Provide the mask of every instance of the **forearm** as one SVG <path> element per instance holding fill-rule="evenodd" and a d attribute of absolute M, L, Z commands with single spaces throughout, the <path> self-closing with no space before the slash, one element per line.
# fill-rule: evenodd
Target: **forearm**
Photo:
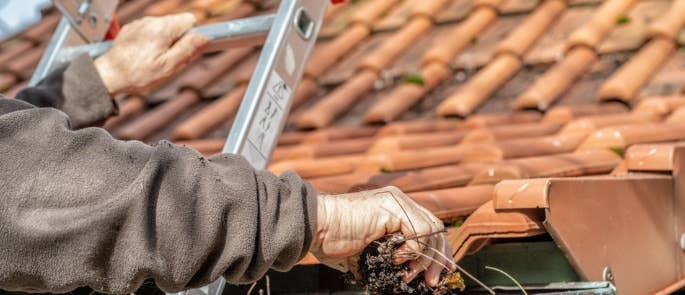
<path fill-rule="evenodd" d="M 117 108 L 100 76 L 92 60 L 86 54 L 74 60 L 66 67 L 53 72 L 36 86 L 28 88 L 19 93 L 16 98 L 27 102 L 38 107 L 47 107 L 59 109 L 68 115 L 72 127 L 76 129 L 88 126 L 93 126 L 103 121 L 117 112 Z"/>
<path fill-rule="evenodd" d="M 279 178 L 266 172 L 256 172 L 241 157 L 226 155 L 205 159 L 194 151 L 164 142 L 153 148 L 138 142 L 123 142 L 114 140 L 102 130 L 90 128 L 75 132 L 70 130 L 62 113 L 49 109 L 25 109 L 0 116 L 0 144 L 4 157 L 0 178 L 3 195 L 0 213 L 0 289 L 63 292 L 86 284 L 99 291 L 111 293 L 127 293 L 134 290 L 145 278 L 153 278 L 162 289 L 173 291 L 204 285 L 224 275 L 233 283 L 243 283 L 258 279 L 271 267 L 281 270 L 290 268 L 309 251 L 316 213 L 315 192 L 293 173 Z M 20 128 L 2 128 L 9 123 Z"/>

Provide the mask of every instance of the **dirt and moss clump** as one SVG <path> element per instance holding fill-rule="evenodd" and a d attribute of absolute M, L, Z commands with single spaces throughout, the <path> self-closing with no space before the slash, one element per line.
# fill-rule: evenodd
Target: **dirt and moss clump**
<path fill-rule="evenodd" d="M 397 265 L 393 263 L 393 255 L 397 252 L 397 248 L 403 244 L 404 238 L 400 235 L 394 235 L 390 237 L 382 239 L 372 244 L 363 251 L 359 258 L 358 265 L 351 265 L 352 269 L 356 269 L 353 281 L 362 287 L 370 294 L 428 294 L 432 295 L 455 294 L 460 294 L 465 288 L 464 282 L 460 274 L 456 272 L 449 272 L 444 270 L 439 285 L 433 288 L 428 286 L 423 279 L 416 279 L 409 283 L 403 282 L 403 275 L 407 272 L 408 268 L 407 264 Z"/>

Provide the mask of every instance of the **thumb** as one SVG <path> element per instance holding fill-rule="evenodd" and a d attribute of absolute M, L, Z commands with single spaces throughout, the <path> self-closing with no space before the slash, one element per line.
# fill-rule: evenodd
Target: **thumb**
<path fill-rule="evenodd" d="M 164 62 L 165 66 L 171 67 L 166 70 L 171 70 L 188 62 L 192 58 L 199 53 L 202 48 L 210 41 L 203 36 L 190 34 L 183 37 L 160 57 Z"/>
<path fill-rule="evenodd" d="M 190 13 L 183 13 L 179 14 L 171 15 L 163 17 L 163 21 L 166 26 L 165 32 L 165 36 L 168 42 L 171 43 L 178 39 L 194 27 L 197 21 L 196 17 Z"/>

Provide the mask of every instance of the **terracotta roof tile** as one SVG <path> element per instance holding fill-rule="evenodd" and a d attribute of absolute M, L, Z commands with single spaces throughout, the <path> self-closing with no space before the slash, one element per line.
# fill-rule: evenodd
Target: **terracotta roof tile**
<path fill-rule="evenodd" d="M 244 84 L 239 86 L 224 96 L 216 100 L 193 116 L 176 127 L 173 136 L 173 140 L 184 140 L 200 138 L 215 128 L 226 122 L 230 118 L 236 114 L 248 86 Z"/>
<path fill-rule="evenodd" d="M 555 134 L 561 129 L 562 125 L 554 122 L 549 122 L 547 123 L 528 123 L 513 125 L 508 125 L 496 126 L 485 128 L 481 128 L 470 131 L 464 138 L 462 142 L 467 143 L 490 142 L 502 141 L 519 138 L 537 137 Z"/>
<path fill-rule="evenodd" d="M 530 88 L 518 96 L 514 106 L 519 109 L 532 108 L 545 110 L 565 91 L 587 70 L 589 66 L 597 60 L 597 55 L 593 50 L 587 47 L 575 47 L 567 52 L 565 58 L 560 62 L 556 64 L 544 75 L 534 82 Z"/>
<path fill-rule="evenodd" d="M 685 1 L 681 0 L 674 0 L 667 13 L 661 17 L 654 20 L 650 25 L 648 31 L 648 35 L 653 38 L 661 37 L 666 38 L 671 40 L 675 40 L 685 21 Z"/>
<path fill-rule="evenodd" d="M 685 140 L 685 127 L 679 124 L 659 123 L 652 123 L 650 124 L 633 125 L 605 128 L 600 130 L 592 134 L 579 148 L 580 150 L 589 149 L 608 149 L 613 148 L 624 149 L 633 144 L 667 142 Z"/>
<path fill-rule="evenodd" d="M 365 159 L 363 155 L 355 154 L 353 155 L 349 155 L 330 157 L 323 159 L 304 159 L 283 161 L 270 165 L 269 171 L 279 175 L 284 172 L 290 170 L 296 171 L 301 177 L 308 178 L 314 178 L 351 173 L 357 169 L 359 162 Z"/>
<path fill-rule="evenodd" d="M 474 176 L 471 184 L 495 184 L 503 180 L 510 179 L 519 179 L 549 177 L 563 177 L 584 176 L 598 174 L 608 174 L 623 160 L 617 154 L 609 150 L 594 150 L 592 151 L 583 151 L 574 153 L 516 159 L 503 161 L 495 164 Z"/>
<path fill-rule="evenodd" d="M 545 114 L 542 120 L 544 122 L 555 122 L 565 124 L 577 118 L 582 117 L 600 115 L 608 115 L 627 112 L 628 108 L 624 104 L 618 103 L 607 103 L 603 104 L 582 104 L 576 105 L 556 106 L 549 109 Z"/>
<path fill-rule="evenodd" d="M 410 1 L 402 1 L 387 9 L 386 17 L 379 18 L 375 18 L 377 19 L 368 21 L 373 24 L 373 29 L 376 31 L 394 31 L 402 27 L 414 14 L 414 7 L 417 3 Z"/>
<path fill-rule="evenodd" d="M 0 73 L 0 91 L 3 91 L 8 89 L 13 86 L 17 83 L 18 79 L 14 74 L 8 73 Z"/>
<path fill-rule="evenodd" d="M 467 185 L 472 179 L 475 174 L 483 170 L 486 166 L 480 163 L 472 163 L 474 164 L 456 165 L 452 165 L 409 171 L 383 173 L 379 171 L 359 172 L 342 175 L 317 178 L 312 180 L 312 186 L 323 191 L 341 193 L 362 189 L 378 188 L 391 185 L 399 188 L 407 192 L 411 192 L 452 188 Z"/>
<path fill-rule="evenodd" d="M 631 146 L 626 152 L 626 158 L 625 162 L 628 169 L 632 171 L 672 171 L 674 168 L 675 158 L 675 150 L 677 143 L 672 143 L 668 144 L 660 144 L 638 145 Z"/>
<path fill-rule="evenodd" d="M 560 0 L 545 1 L 516 28 L 504 39 L 497 45 L 497 52 L 500 53 L 508 52 L 516 56 L 523 57 L 534 44 L 561 15 L 567 6 L 565 2 Z"/>
<path fill-rule="evenodd" d="M 272 157 L 272 162 L 277 162 L 281 160 L 289 160 L 307 158 L 320 158 L 341 155 L 357 154 L 367 152 L 375 142 L 373 138 L 358 138 L 356 139 L 340 140 L 333 142 L 319 143 L 303 144 L 276 148 Z"/>
<path fill-rule="evenodd" d="M 589 21 L 572 33 L 568 38 L 566 47 L 571 48 L 577 46 L 584 46 L 590 48 L 597 48 L 600 44 L 616 25 L 619 18 L 626 14 L 631 7 L 631 6 L 637 2 L 633 0 L 610 0 L 604 2 L 595 12 Z"/>
<path fill-rule="evenodd" d="M 201 99 L 198 93 L 190 89 L 181 92 L 177 97 L 150 111 L 114 131 L 115 136 L 122 139 L 135 140 L 142 140 L 149 137 L 167 125 L 178 116 L 189 108 L 200 102 Z"/>
<path fill-rule="evenodd" d="M 494 195 L 494 209 L 499 210 L 524 209 L 532 209 L 530 208 L 540 209 L 549 208 L 548 191 L 551 180 L 545 179 L 531 179 L 529 180 L 507 180 L 500 182 L 495 186 Z"/>
<path fill-rule="evenodd" d="M 605 100 L 619 100 L 629 102 L 635 99 L 642 87 L 656 71 L 670 56 L 675 50 L 676 43 L 673 40 L 665 38 L 654 38 L 641 48 L 639 53 L 633 56 L 630 61 L 625 64 L 611 77 L 603 84 L 597 94 L 598 98 Z"/>
<path fill-rule="evenodd" d="M 488 98 L 503 84 L 513 77 L 519 70 L 522 66 L 521 60 L 517 57 L 510 54 L 500 54 L 483 69 L 474 76 L 465 84 L 452 96 L 448 97 L 439 107 L 437 111 L 440 115 L 445 116 L 455 115 L 465 117 L 472 113 L 484 100 Z"/>
<path fill-rule="evenodd" d="M 415 104 L 417 100 L 425 95 L 430 89 L 449 77 L 452 71 L 446 65 L 437 63 L 431 63 L 422 68 L 419 76 L 422 82 L 418 84 L 416 83 L 403 83 L 386 96 L 382 97 L 365 115 L 365 120 L 367 123 L 388 122 L 392 121 Z"/>
<path fill-rule="evenodd" d="M 40 47 L 37 47 L 32 49 L 25 52 L 4 64 L 3 69 L 13 73 L 17 75 L 23 79 L 28 79 L 33 72 L 34 68 L 36 67 L 42 56 L 44 48 Z"/>
<path fill-rule="evenodd" d="M 34 46 L 33 42 L 24 40 L 18 40 L 14 42 L 7 43 L 2 46 L 2 50 L 0 54 L 0 64 L 5 65 L 19 56 L 23 54 Z"/>
<path fill-rule="evenodd" d="M 386 136 L 375 140 L 367 152 L 372 153 L 378 153 L 408 150 L 412 150 L 440 146 L 455 145 L 461 142 L 468 131 L 464 130 L 455 130 L 453 131 L 443 131 L 404 135 Z"/>
<path fill-rule="evenodd" d="M 561 129 L 561 134 L 574 134 L 578 133 L 585 134 L 589 134 L 597 130 L 608 126 L 642 124 L 661 121 L 661 117 L 655 115 L 651 113 L 646 113 L 639 112 L 635 113 L 622 113 L 610 115 L 598 115 L 580 118 L 572 121 L 565 125 L 562 131 Z"/>
<path fill-rule="evenodd" d="M 673 96 L 669 97 L 654 97 L 643 99 L 637 104 L 633 110 L 635 112 L 646 112 L 653 113 L 659 116 L 664 116 L 668 115 L 676 109 L 682 106 L 685 106 L 685 97 L 679 96 Z"/>
<path fill-rule="evenodd" d="M 117 116 L 111 118 L 102 126 L 107 130 L 113 130 L 120 125 L 125 122 L 144 113 L 146 109 L 146 103 L 145 98 L 138 96 L 131 96 L 127 98 L 122 100 L 118 100 L 119 107 L 119 111 Z"/>
<path fill-rule="evenodd" d="M 455 230 L 449 232 L 448 237 L 449 241 L 453 248 L 455 261 L 460 261 L 466 254 L 478 250 L 482 243 L 490 239 L 507 238 L 520 238 L 538 235 L 545 233 L 545 230 L 542 224 L 543 218 L 542 214 L 515 212 L 508 212 L 496 213 L 492 201 L 490 201 L 478 209 L 466 220 L 462 226 Z"/>
<path fill-rule="evenodd" d="M 679 107 L 669 116 L 668 117 L 665 121 L 667 123 L 676 125 L 685 123 L 685 107 Z"/>
<path fill-rule="evenodd" d="M 37 42 L 44 42 L 48 41 L 51 36 L 51 32 L 55 29 L 61 18 L 61 15 L 55 11 L 52 11 L 51 13 L 44 17 L 42 21 L 31 27 L 22 33 L 21 34 L 21 38 L 23 38 Z"/>
<path fill-rule="evenodd" d="M 464 21 L 453 27 L 450 31 L 449 35 L 454 40 L 451 42 L 441 42 L 431 49 L 427 51 L 422 59 L 422 63 L 425 64 L 432 62 L 439 62 L 443 64 L 451 64 L 458 53 L 471 43 L 472 40 L 483 30 L 491 24 L 497 19 L 497 10 L 488 7 L 474 9 Z"/>
<path fill-rule="evenodd" d="M 377 72 L 373 70 L 363 70 L 342 85 L 328 96 L 299 116 L 297 123 L 298 128 L 303 129 L 320 128 L 328 126 L 344 111 L 346 110 L 370 90 L 372 89 L 374 84 L 379 77 Z"/>
<path fill-rule="evenodd" d="M 566 153 L 575 151 L 587 136 L 580 134 L 565 134 L 563 135 L 558 135 L 517 139 L 490 143 L 481 147 L 468 150 L 460 159 L 464 162 L 489 162 L 500 161 L 506 159 Z"/>
<path fill-rule="evenodd" d="M 531 123 L 540 121 L 542 116 L 539 112 L 531 111 L 522 111 L 518 112 L 497 113 L 479 114 L 468 117 L 464 121 L 464 126 L 469 128 L 488 127 L 504 125 L 519 124 Z"/>
<path fill-rule="evenodd" d="M 421 205 L 433 213 L 439 218 L 443 220 L 455 220 L 461 217 L 468 216 L 481 206 L 492 199 L 491 195 L 494 189 L 493 185 L 479 185 L 466 187 L 411 193 L 409 196 Z"/>

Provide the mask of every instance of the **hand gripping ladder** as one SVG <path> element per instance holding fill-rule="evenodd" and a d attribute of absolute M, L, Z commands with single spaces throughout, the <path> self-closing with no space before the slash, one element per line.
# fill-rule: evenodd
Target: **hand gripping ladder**
<path fill-rule="evenodd" d="M 330 1 L 312 0 L 282 0 L 277 13 L 197 27 L 191 33 L 204 35 L 212 41 L 206 50 L 212 51 L 263 44 L 260 58 L 230 132 L 223 152 L 243 155 L 256 169 L 265 169 L 287 118 L 295 90 L 301 79 L 305 65 L 314 46 Z M 78 56 L 86 53 L 94 57 L 102 55 L 111 48 L 112 43 L 108 41 L 102 42 L 107 34 L 117 22 L 113 15 L 119 1 L 107 0 L 54 0 L 54 4 L 64 15 L 55 32 L 29 84 L 34 86 L 54 69 L 64 65 Z M 198 294 L 217 295 L 222 293 L 226 283 L 223 278 L 203 288 L 174 293 L 181 295 L 194 295 Z M 343 0 L 330 0 L 335 4 Z"/>

